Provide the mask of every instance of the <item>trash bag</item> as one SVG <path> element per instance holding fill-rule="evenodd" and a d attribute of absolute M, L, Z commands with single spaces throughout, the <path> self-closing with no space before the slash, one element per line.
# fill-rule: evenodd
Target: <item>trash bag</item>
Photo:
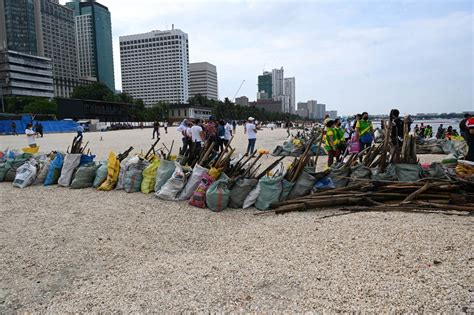
<path fill-rule="evenodd" d="M 274 177 L 263 176 L 259 181 L 260 193 L 256 202 L 255 207 L 260 210 L 268 210 L 272 203 L 278 202 L 282 191 L 282 176 Z"/>
<path fill-rule="evenodd" d="M 293 188 L 290 192 L 288 199 L 292 199 L 307 195 L 310 193 L 317 179 L 316 177 L 309 173 L 305 171 L 303 171 L 298 178 Z"/>
<path fill-rule="evenodd" d="M 276 146 L 272 153 L 273 156 L 279 156 L 283 153 L 283 149 L 281 145 L 280 147 L 278 144 L 277 148 Z"/>
<path fill-rule="evenodd" d="M 116 190 L 120 190 L 123 189 L 124 185 L 124 176 L 127 171 L 131 166 L 133 164 L 137 163 L 140 157 L 136 156 L 132 157 L 129 156 L 122 160 L 120 164 L 120 170 L 118 179 L 117 184 L 115 188 Z"/>
<path fill-rule="evenodd" d="M 335 186 L 332 180 L 329 176 L 327 176 L 320 179 L 318 180 L 314 186 L 314 190 L 319 191 L 331 189 L 334 189 L 335 187 Z"/>
<path fill-rule="evenodd" d="M 31 159 L 27 161 L 24 164 L 19 167 L 18 167 L 15 178 L 13 182 L 13 186 L 16 187 L 20 188 L 24 188 L 33 184 L 36 178 L 37 172 L 37 162 L 35 159 Z"/>
<path fill-rule="evenodd" d="M 80 163 L 79 165 L 89 164 L 94 161 L 95 155 L 91 155 L 83 154 L 81 156 Z"/>
<path fill-rule="evenodd" d="M 34 184 L 42 184 L 44 181 L 46 177 L 50 166 L 52 161 L 50 158 L 45 159 L 47 160 L 41 161 L 39 162 L 38 166 L 39 169 Z"/>
<path fill-rule="evenodd" d="M 206 206 L 206 194 L 207 190 L 211 184 L 215 181 L 214 177 L 208 174 L 204 174 L 203 178 L 202 178 L 200 183 L 196 189 L 193 193 L 188 203 L 193 206 L 200 208 L 205 208 Z"/>
<path fill-rule="evenodd" d="M 399 163 L 395 165 L 397 177 L 398 180 L 404 182 L 413 182 L 419 180 L 422 176 L 422 171 L 423 173 L 422 167 L 418 164 L 411 164 Z"/>
<path fill-rule="evenodd" d="M 394 164 L 389 164 L 383 173 L 379 173 L 377 169 L 374 169 L 372 173 L 372 179 L 379 181 L 396 181 L 398 180 L 396 170 L 396 168 Z"/>
<path fill-rule="evenodd" d="M 279 201 L 283 201 L 287 200 L 289 195 L 295 184 L 295 183 L 289 181 L 285 179 L 283 179 L 282 182 L 282 191 L 280 196 Z"/>
<path fill-rule="evenodd" d="M 70 185 L 73 175 L 74 170 L 79 166 L 82 154 L 72 154 L 68 153 L 65 157 L 63 162 L 63 166 L 61 171 L 61 175 L 59 179 L 58 180 L 58 185 L 61 186 L 67 187 Z"/>
<path fill-rule="evenodd" d="M 55 157 L 51 163 L 47 174 L 43 184 L 45 186 L 57 184 L 59 177 L 60 177 L 64 159 L 64 155 L 62 153 L 58 152 L 57 152 L 55 156 Z"/>
<path fill-rule="evenodd" d="M 155 185 L 156 181 L 156 174 L 161 162 L 159 158 L 155 158 L 150 165 L 145 168 L 142 173 L 143 177 L 141 185 L 141 192 L 147 194 L 153 192 L 154 190 Z"/>
<path fill-rule="evenodd" d="M 358 164 L 358 165 L 351 167 L 350 173 L 351 183 L 355 183 L 359 182 L 356 180 L 361 179 L 371 179 L 372 175 L 372 172 L 370 168 L 365 166 L 362 164 Z"/>
<path fill-rule="evenodd" d="M 76 172 L 75 173 L 72 181 L 70 187 L 73 189 L 80 189 L 90 187 L 92 187 L 95 179 L 98 166 L 95 162 L 89 162 L 78 167 Z"/>
<path fill-rule="evenodd" d="M 116 154 L 114 152 L 110 152 L 109 157 L 107 163 L 107 176 L 105 180 L 98 188 L 98 190 L 107 191 L 113 190 L 117 183 L 120 171 L 120 162 L 117 158 Z"/>
<path fill-rule="evenodd" d="M 164 184 L 170 179 L 176 168 L 175 163 L 174 161 L 171 161 L 163 159 L 157 169 L 156 174 L 155 184 L 154 188 L 155 192 L 159 191 Z"/>
<path fill-rule="evenodd" d="M 108 171 L 107 162 L 108 161 L 101 161 L 99 163 L 93 183 L 93 187 L 96 188 L 97 188 L 106 180 Z"/>
<path fill-rule="evenodd" d="M 149 166 L 149 162 L 146 160 L 140 159 L 138 162 L 131 165 L 126 172 L 124 176 L 124 190 L 128 193 L 132 193 L 140 191 L 142 181 L 143 177 L 143 171 Z"/>
<path fill-rule="evenodd" d="M 228 183 L 229 181 L 228 177 L 223 174 L 220 179 L 216 181 L 210 185 L 206 192 L 206 204 L 208 208 L 215 212 L 219 212 L 227 208 L 229 202 L 230 196 L 230 191 L 228 187 Z"/>
<path fill-rule="evenodd" d="M 6 174 L 11 167 L 12 159 L 7 159 L 5 162 L 1 163 L 0 164 L 0 182 L 3 182 L 5 179 Z"/>
<path fill-rule="evenodd" d="M 208 173 L 209 170 L 197 164 L 193 168 L 191 176 L 186 185 L 179 195 L 178 200 L 188 200 L 191 196 L 192 194 L 199 184 L 204 175 Z"/>
<path fill-rule="evenodd" d="M 335 169 L 331 169 L 330 173 L 329 175 L 333 182 L 335 187 L 338 188 L 345 187 L 348 185 L 349 181 L 350 172 L 350 168 L 346 167 L 342 167 L 342 168 Z"/>
<path fill-rule="evenodd" d="M 33 154 L 24 153 L 16 156 L 15 157 L 11 162 L 11 166 L 7 171 L 5 175 L 4 181 L 9 182 L 13 182 L 15 178 L 17 169 L 25 163 L 31 158 L 33 157 Z"/>
<path fill-rule="evenodd" d="M 242 208 L 245 209 L 249 208 L 254 205 L 258 198 L 260 194 L 260 186 L 258 183 L 250 192 L 245 198 Z"/>
<path fill-rule="evenodd" d="M 172 175 L 170 179 L 161 187 L 159 191 L 155 192 L 155 195 L 159 198 L 165 200 L 177 200 L 177 196 L 186 184 L 186 176 L 181 165 L 175 161 L 175 170 Z"/>
<path fill-rule="evenodd" d="M 258 184 L 258 180 L 254 179 L 238 179 L 235 184 L 233 188 L 231 190 L 231 194 L 229 202 L 229 206 L 232 208 L 242 208 L 246 197 L 254 188 Z"/>
<path fill-rule="evenodd" d="M 426 171 L 424 169 L 424 175 L 427 177 L 442 179 L 447 177 L 445 170 L 442 165 L 441 163 L 435 163 L 432 163 Z"/>

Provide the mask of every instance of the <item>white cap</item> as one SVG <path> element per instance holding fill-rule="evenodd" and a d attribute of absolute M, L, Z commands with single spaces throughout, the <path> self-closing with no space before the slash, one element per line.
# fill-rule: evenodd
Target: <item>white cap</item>
<path fill-rule="evenodd" d="M 251 117 L 249 117 L 248 120 L 251 121 L 255 120 L 255 118 Z"/>

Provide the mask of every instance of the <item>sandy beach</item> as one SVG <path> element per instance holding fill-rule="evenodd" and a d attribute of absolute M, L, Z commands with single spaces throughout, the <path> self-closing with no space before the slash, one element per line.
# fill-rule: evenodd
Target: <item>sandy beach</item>
<path fill-rule="evenodd" d="M 220 213 L 192 207 L 184 202 L 168 202 L 140 193 L 128 194 L 123 191 L 101 192 L 91 189 L 73 190 L 69 188 L 34 186 L 19 190 L 10 183 L 0 183 L 0 312 L 164 312 L 202 311 L 245 312 L 293 312 L 316 311 L 341 312 L 424 312 L 449 313 L 474 312 L 473 237 L 474 217 L 430 213 L 378 212 L 350 213 L 332 210 L 322 210 L 288 214 L 255 216 L 256 209 L 240 210 L 228 209 Z M 151 129 L 86 133 L 84 139 L 99 160 L 105 159 L 109 151 L 122 152 L 132 145 L 136 152 L 146 152 L 153 141 Z M 43 151 L 66 150 L 75 134 L 47 134 L 36 141 Z M 257 147 L 272 150 L 286 138 L 286 129 L 265 129 L 258 133 Z M 25 147 L 27 143 L 25 135 L 15 136 L 0 136 L 0 149 Z M 174 127 L 170 127 L 166 135 L 162 129 L 161 141 L 168 146 L 175 140 L 175 153 L 181 140 Z M 238 153 L 245 153 L 246 139 L 241 126 L 234 141 Z M 424 155 L 419 157 L 423 163 L 441 160 L 443 156 Z M 269 156 L 262 159 L 266 165 L 276 158 Z M 319 169 L 324 167 L 326 157 L 321 157 Z"/>

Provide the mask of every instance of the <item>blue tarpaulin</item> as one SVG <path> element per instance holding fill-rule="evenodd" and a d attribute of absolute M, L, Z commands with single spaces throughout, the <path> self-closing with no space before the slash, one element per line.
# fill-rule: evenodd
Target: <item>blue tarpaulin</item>
<path fill-rule="evenodd" d="M 32 116 L 28 115 L 23 115 L 21 120 L 0 120 L 0 134 L 11 134 L 13 131 L 11 126 L 12 122 L 16 122 L 16 132 L 19 134 L 25 133 L 24 132 L 28 123 L 33 122 L 33 126 L 35 126 L 36 122 L 40 122 L 43 126 L 43 133 L 55 133 L 72 132 L 76 132 L 79 124 L 71 120 L 55 120 L 39 121 L 33 120 Z"/>

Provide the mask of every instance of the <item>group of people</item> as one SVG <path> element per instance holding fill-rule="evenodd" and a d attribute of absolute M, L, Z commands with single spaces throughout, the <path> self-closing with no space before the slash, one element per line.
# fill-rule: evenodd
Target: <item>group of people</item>
<path fill-rule="evenodd" d="M 424 123 L 421 123 L 419 127 L 418 124 L 415 125 L 414 130 L 415 135 L 421 138 L 431 138 L 433 135 L 433 130 L 431 125 L 426 125 L 425 127 Z"/>

